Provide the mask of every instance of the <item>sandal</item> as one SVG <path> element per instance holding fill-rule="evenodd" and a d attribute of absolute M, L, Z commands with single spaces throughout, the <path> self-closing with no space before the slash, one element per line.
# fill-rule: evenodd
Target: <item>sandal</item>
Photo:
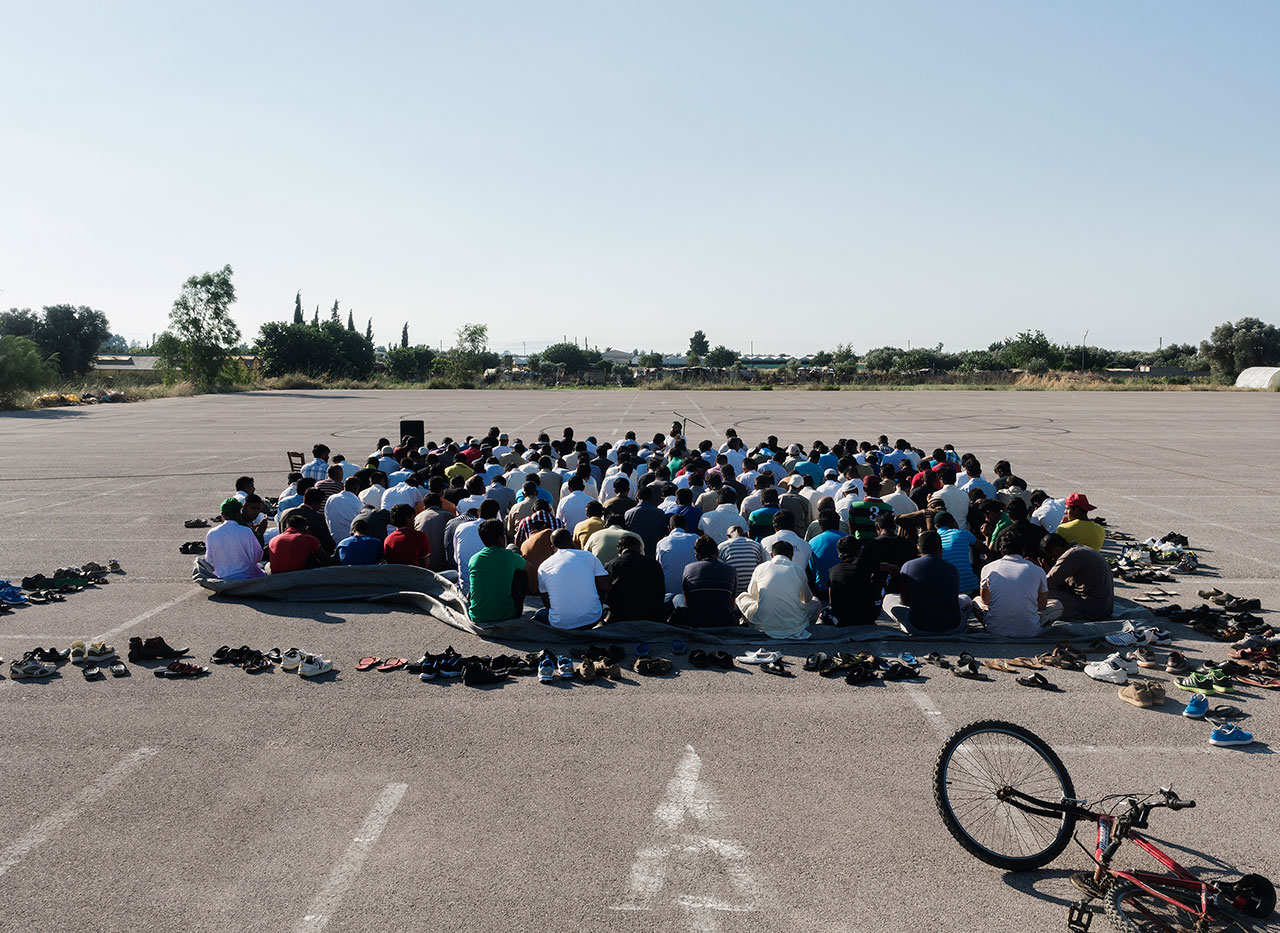
<path fill-rule="evenodd" d="M 720 650 L 709 655 L 709 660 L 711 664 L 725 670 L 729 670 L 735 668 L 734 660 L 732 655 L 726 651 Z"/>
<path fill-rule="evenodd" d="M 986 668 L 998 671 L 1010 673 L 1016 673 L 1015 669 L 1010 663 L 1000 659 L 984 659 L 981 663 Z"/>
<path fill-rule="evenodd" d="M 360 660 L 356 666 L 356 671 L 366 671 L 381 663 L 383 659 L 376 656 L 368 656 Z"/>
<path fill-rule="evenodd" d="M 795 677 L 794 673 L 786 669 L 781 659 L 760 664 L 759 669 L 763 672 L 783 677 Z"/>
<path fill-rule="evenodd" d="M 1256 673 L 1245 674 L 1237 675 L 1235 679 L 1242 684 L 1267 689 L 1280 689 L 1280 680 L 1272 677 Z"/>
<path fill-rule="evenodd" d="M 884 670 L 880 674 L 881 679 L 887 681 L 896 681 L 916 678 L 920 676 L 918 668 L 896 661 L 891 661 Z"/>
<path fill-rule="evenodd" d="M 944 656 L 935 651 L 920 658 L 923 662 L 938 666 L 944 669 L 951 667 L 950 661 Z"/>
<path fill-rule="evenodd" d="M 1017 667 L 1022 667 L 1037 670 L 1041 670 L 1045 669 L 1045 665 L 1036 659 L 1024 657 L 1009 659 L 1008 664 Z"/>
<path fill-rule="evenodd" d="M 121 661 L 117 660 L 110 666 L 109 670 L 112 676 L 118 678 L 130 676 L 129 668 Z"/>
<path fill-rule="evenodd" d="M 1037 672 L 1027 675 L 1016 677 L 1016 683 L 1023 686 L 1040 689 L 1053 692 L 1058 690 L 1057 686 L 1048 681 L 1043 675 Z"/>
<path fill-rule="evenodd" d="M 1241 720 L 1249 715 L 1238 707 L 1227 705 L 1219 705 L 1211 708 L 1206 714 L 1204 718 L 1211 720 L 1230 721 Z"/>
<path fill-rule="evenodd" d="M 393 671 L 405 666 L 409 661 L 405 658 L 390 658 L 385 660 L 382 664 L 377 667 L 377 670 L 381 672 L 388 672 Z"/>
<path fill-rule="evenodd" d="M 953 675 L 967 679 L 982 680 L 990 680 L 987 676 L 981 673 L 978 668 L 977 662 L 970 655 L 967 662 L 960 660 L 952 670 Z"/>
<path fill-rule="evenodd" d="M 709 667 L 710 659 L 706 651 L 701 649 L 696 649 L 689 654 L 689 661 L 695 668 L 704 669 Z M 605 662 L 607 667 L 609 662 Z"/>
<path fill-rule="evenodd" d="M 808 656 L 802 666 L 805 671 L 817 672 L 822 663 L 829 658 L 825 653 L 817 652 Z"/>
<path fill-rule="evenodd" d="M 856 685 L 875 680 L 875 673 L 871 666 L 864 663 L 855 663 L 848 671 L 845 677 L 845 683 L 851 685 Z"/>
<path fill-rule="evenodd" d="M 94 681 L 92 680 L 102 679 L 103 675 L 101 669 L 96 665 L 90 664 L 83 669 L 83 676 L 86 681 Z"/>

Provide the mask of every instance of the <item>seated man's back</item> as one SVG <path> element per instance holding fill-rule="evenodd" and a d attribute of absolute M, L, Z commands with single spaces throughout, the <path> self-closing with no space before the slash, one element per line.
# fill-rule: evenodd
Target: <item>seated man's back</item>
<path fill-rule="evenodd" d="M 735 593 L 736 573 L 733 567 L 719 559 L 717 545 L 710 536 L 703 535 L 697 539 L 695 546 L 695 561 L 684 569 L 682 582 L 683 608 L 679 615 L 678 624 L 696 627 L 720 627 L 737 625 L 739 615 L 734 599 Z"/>
<path fill-rule="evenodd" d="M 619 542 L 619 555 L 606 566 L 611 580 L 609 600 L 609 622 L 637 620 L 662 621 L 668 613 L 664 603 L 663 570 L 657 560 L 643 553 L 643 542 L 636 535 L 628 535 Z"/>

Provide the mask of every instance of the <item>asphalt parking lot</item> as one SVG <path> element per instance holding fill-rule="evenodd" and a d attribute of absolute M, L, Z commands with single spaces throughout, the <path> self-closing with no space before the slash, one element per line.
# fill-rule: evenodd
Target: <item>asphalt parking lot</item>
<path fill-rule="evenodd" d="M 852 687 L 803 673 L 789 681 L 742 669 L 726 673 L 679 668 L 669 679 L 544 686 L 527 679 L 489 690 L 354 670 L 359 657 L 457 649 L 465 654 L 505 651 L 408 611 L 358 604 L 250 604 L 216 600 L 190 582 L 184 518 L 213 515 L 238 474 L 255 475 L 260 493 L 275 495 L 284 484 L 285 453 L 320 441 L 357 460 L 404 418 L 423 418 L 432 437 L 482 432 L 492 423 L 525 439 L 569 425 L 603 439 L 666 430 L 675 412 L 702 423 L 688 434 L 718 438 L 731 424 L 749 441 L 771 434 L 795 440 L 905 436 L 926 449 L 949 441 L 991 466 L 999 458 L 1054 495 L 1085 491 L 1113 527 L 1142 538 L 1177 530 L 1201 553 L 1203 571 L 1169 586 L 1183 605 L 1196 604 L 1195 589 L 1211 585 L 1280 607 L 1280 499 L 1265 467 L 1275 455 L 1278 396 L 1274 393 L 448 391 L 444 392 L 298 392 L 214 396 L 0 415 L 1 579 L 115 556 L 126 570 L 105 587 L 0 616 L 0 656 L 93 636 L 124 650 L 131 635 L 160 635 L 205 660 L 218 645 L 303 646 L 335 659 L 337 671 L 312 683 L 278 671 L 254 676 L 220 666 L 198 681 L 164 681 L 135 666 L 132 678 L 87 683 L 72 666 L 47 683 L 0 680 L 6 755 L 0 758 L 0 929 L 333 930 L 448 928 L 457 930 L 1006 931 L 1061 929 L 1073 894 L 1065 875 L 1086 863 L 1078 849 L 1032 875 L 1010 876 L 975 861 L 947 836 L 930 797 L 930 769 L 946 734 L 969 720 L 995 716 L 1031 727 L 1059 750 L 1082 794 L 1146 790 L 1171 781 L 1200 807 L 1154 821 L 1152 835 L 1183 847 L 1188 866 L 1278 877 L 1280 695 L 1250 688 L 1235 695 L 1260 741 L 1249 749 L 1211 749 L 1205 724 L 1183 720 L 1177 689 L 1161 709 L 1137 710 L 1082 674 L 1049 673 L 1063 690 L 1052 695 L 1015 686 L 1012 674 L 972 683 L 936 671 L 925 681 Z M 1225 657 L 1225 646 L 1180 627 L 1178 645 L 1194 658 Z M 997 644 L 978 656 L 1011 656 Z"/>

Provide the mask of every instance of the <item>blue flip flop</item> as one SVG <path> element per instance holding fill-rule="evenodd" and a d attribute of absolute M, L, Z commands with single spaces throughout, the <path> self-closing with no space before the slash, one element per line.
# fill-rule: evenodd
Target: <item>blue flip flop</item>
<path fill-rule="evenodd" d="M 676 655 L 680 655 L 684 653 L 686 649 L 686 644 L 681 640 L 677 639 L 672 641 L 671 646 L 672 653 Z"/>

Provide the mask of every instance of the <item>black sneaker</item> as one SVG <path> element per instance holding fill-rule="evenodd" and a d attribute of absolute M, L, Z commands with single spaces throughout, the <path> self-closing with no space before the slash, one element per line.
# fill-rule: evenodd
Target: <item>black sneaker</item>
<path fill-rule="evenodd" d="M 462 682 L 469 686 L 486 686 L 496 684 L 506 679 L 506 673 L 495 672 L 492 668 L 482 663 L 473 662 L 464 664 L 462 671 Z"/>
<path fill-rule="evenodd" d="M 438 661 L 437 668 L 439 675 L 445 677 L 458 677 L 463 674 L 464 666 L 464 661 L 462 657 L 456 653 L 448 653 Z"/>

